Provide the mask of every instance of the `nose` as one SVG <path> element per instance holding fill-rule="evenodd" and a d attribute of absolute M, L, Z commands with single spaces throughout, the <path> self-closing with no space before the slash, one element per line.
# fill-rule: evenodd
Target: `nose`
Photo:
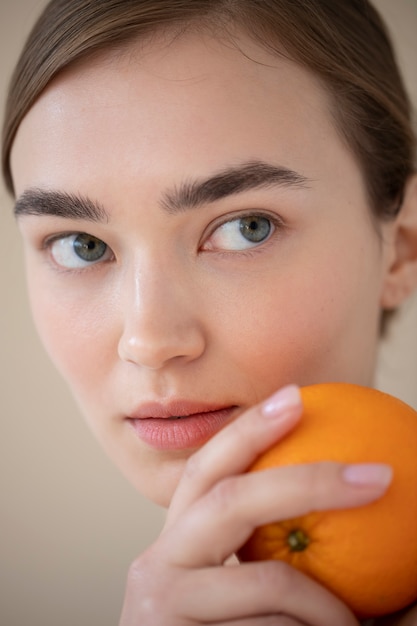
<path fill-rule="evenodd" d="M 123 326 L 118 346 L 119 357 L 123 360 L 153 370 L 158 370 L 173 362 L 184 364 L 199 358 L 205 350 L 205 337 L 192 284 L 179 276 L 173 269 L 150 269 L 144 272 L 143 268 L 128 273 L 123 282 L 122 312 Z"/>

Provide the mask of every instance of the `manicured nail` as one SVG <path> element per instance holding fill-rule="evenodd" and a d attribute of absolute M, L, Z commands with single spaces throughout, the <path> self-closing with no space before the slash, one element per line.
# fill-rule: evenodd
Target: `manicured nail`
<path fill-rule="evenodd" d="M 298 386 L 294 385 L 288 385 L 274 394 L 265 401 L 262 406 L 262 411 L 263 415 L 272 417 L 280 415 L 284 412 L 287 412 L 290 408 L 298 406 L 301 404 L 301 394 Z"/>
<path fill-rule="evenodd" d="M 388 465 L 376 463 L 366 463 L 360 464 L 349 465 L 344 468 L 342 473 L 344 481 L 352 485 L 365 486 L 372 486 L 387 487 L 391 482 L 393 474 L 392 468 Z"/>

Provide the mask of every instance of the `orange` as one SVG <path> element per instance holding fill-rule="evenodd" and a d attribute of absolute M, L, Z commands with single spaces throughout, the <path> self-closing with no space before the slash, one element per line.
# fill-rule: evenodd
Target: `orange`
<path fill-rule="evenodd" d="M 358 617 L 374 617 L 394 612 L 410 604 L 417 599 L 417 412 L 398 399 L 376 390 L 349 384 L 330 383 L 301 388 L 304 411 L 299 425 L 286 437 L 261 456 L 248 471 L 254 471 L 279 466 L 318 461 L 339 461 L 344 463 L 381 462 L 390 464 L 394 471 L 393 481 L 384 495 L 373 503 L 357 508 L 310 513 L 300 518 L 267 525 L 257 529 L 238 555 L 243 560 L 279 559 L 285 561 L 322 584 L 345 602 Z"/>

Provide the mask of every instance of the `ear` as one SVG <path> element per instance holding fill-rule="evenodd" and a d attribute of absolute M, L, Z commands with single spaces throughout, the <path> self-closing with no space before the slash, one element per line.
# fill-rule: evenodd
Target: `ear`
<path fill-rule="evenodd" d="M 417 287 L 417 173 L 408 180 L 405 189 L 403 202 L 399 214 L 393 223 L 388 224 L 389 232 L 387 244 L 387 268 L 381 295 L 381 307 L 386 310 L 398 308 Z"/>

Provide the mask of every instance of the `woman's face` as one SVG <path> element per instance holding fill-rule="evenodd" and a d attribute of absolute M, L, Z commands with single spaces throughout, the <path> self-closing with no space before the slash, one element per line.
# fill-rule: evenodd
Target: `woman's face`
<path fill-rule="evenodd" d="M 188 455 L 230 420 L 286 383 L 310 384 L 333 380 L 372 385 L 381 303 L 390 250 L 371 219 L 363 180 L 358 165 L 335 128 L 327 96 L 316 80 L 292 62 L 272 56 L 242 38 L 243 53 L 231 45 L 189 35 L 169 43 L 158 40 L 90 61 L 61 75 L 46 90 L 21 123 L 12 153 L 12 168 L 17 194 L 18 219 L 25 244 L 29 288 L 35 321 L 47 351 L 70 386 L 89 423 L 108 454 L 139 490 L 159 503 L 168 503 Z"/>

